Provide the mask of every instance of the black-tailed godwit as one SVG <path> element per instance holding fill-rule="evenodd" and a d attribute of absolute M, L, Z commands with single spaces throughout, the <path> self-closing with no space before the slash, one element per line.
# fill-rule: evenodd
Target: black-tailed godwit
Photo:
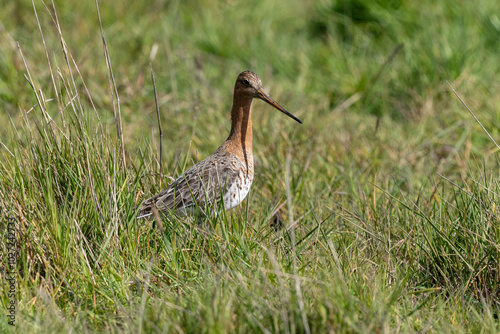
<path fill-rule="evenodd" d="M 244 71 L 237 78 L 234 89 L 233 103 L 231 113 L 231 130 L 229 136 L 219 148 L 210 156 L 194 165 L 185 172 L 158 194 L 144 201 L 137 213 L 138 218 L 150 216 L 156 210 L 168 213 L 172 211 L 181 216 L 189 214 L 196 210 L 203 210 L 208 207 L 212 207 L 218 203 L 222 197 L 225 210 L 229 210 L 240 204 L 248 194 L 254 177 L 254 164 L 252 148 L 252 124 L 251 120 L 252 106 L 252 100 L 256 98 L 261 99 L 296 121 L 302 124 L 300 120 L 288 112 L 263 91 L 261 80 L 254 72 Z"/>

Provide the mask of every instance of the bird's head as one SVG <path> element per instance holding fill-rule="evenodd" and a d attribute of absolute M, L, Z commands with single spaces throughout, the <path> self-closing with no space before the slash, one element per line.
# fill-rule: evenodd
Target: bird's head
<path fill-rule="evenodd" d="M 253 72 L 249 71 L 245 71 L 240 73 L 236 81 L 234 93 L 235 93 L 235 96 L 243 96 L 249 98 L 256 98 L 260 99 L 264 101 L 301 124 L 302 124 L 302 121 L 294 116 L 286 110 L 271 98 L 268 94 L 263 91 L 262 86 L 261 80 L 258 75 Z"/>

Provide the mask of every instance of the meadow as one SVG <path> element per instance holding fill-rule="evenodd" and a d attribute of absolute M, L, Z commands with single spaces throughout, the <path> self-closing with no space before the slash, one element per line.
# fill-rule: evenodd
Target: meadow
<path fill-rule="evenodd" d="M 0 12 L 0 266 L 2 274 L 0 328 L 1 333 L 111 332 L 166 333 L 499 333 L 500 307 L 499 147 L 500 137 L 500 6 L 496 0 L 464 1 L 275 0 L 59 1 L 20 0 L 3 3 Z M 196 162 L 210 155 L 227 138 L 234 81 L 242 70 L 251 70 L 260 75 L 265 90 L 279 103 L 304 122 L 301 126 L 261 101 L 254 101 L 253 121 L 254 131 L 255 180 L 247 200 L 238 208 L 197 222 L 187 219 L 136 220 L 134 206 L 159 191 Z M 15 305 L 15 327 L 7 316 L 12 300 Z M 9 279 L 12 265 L 15 285 Z"/>

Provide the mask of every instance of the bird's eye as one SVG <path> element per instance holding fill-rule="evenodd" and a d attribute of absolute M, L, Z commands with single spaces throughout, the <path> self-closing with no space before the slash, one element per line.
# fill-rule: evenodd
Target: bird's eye
<path fill-rule="evenodd" d="M 249 83 L 248 79 L 244 79 L 243 78 L 242 83 L 247 86 L 249 85 Z"/>

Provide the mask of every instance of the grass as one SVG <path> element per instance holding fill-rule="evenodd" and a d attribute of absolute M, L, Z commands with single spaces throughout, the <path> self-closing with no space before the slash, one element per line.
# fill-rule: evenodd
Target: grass
<path fill-rule="evenodd" d="M 445 83 L 449 80 L 492 137 L 499 138 L 498 61 L 500 27 L 495 0 L 472 3 L 386 1 L 253 1 L 204 1 L 98 3 L 114 81 L 110 83 L 94 2 L 59 2 L 45 6 L 42 2 L 12 1 L 0 11 L 0 90 L 1 112 L 0 187 L 2 278 L 2 303 L 7 308 L 7 219 L 15 219 L 17 244 L 16 327 L 9 326 L 5 316 L 0 317 L 1 332 L 239 332 L 374 332 L 495 333 L 499 331 L 500 274 L 498 265 L 500 238 L 498 196 L 500 192 L 498 149 Z M 188 220 L 136 221 L 133 206 L 161 189 L 191 165 L 212 153 L 228 134 L 232 87 L 238 73 L 248 68 L 259 74 L 269 95 L 305 122 L 301 127 L 257 100 L 254 106 L 256 180 L 246 202 L 237 209 L 196 224 Z M 160 156 L 155 97 L 150 76 L 150 61 L 154 71 L 163 135 L 163 160 Z M 271 227 L 272 213 L 279 206 L 285 228 L 277 231 Z M 121 119 L 123 143 L 117 130 L 115 117 Z"/>

